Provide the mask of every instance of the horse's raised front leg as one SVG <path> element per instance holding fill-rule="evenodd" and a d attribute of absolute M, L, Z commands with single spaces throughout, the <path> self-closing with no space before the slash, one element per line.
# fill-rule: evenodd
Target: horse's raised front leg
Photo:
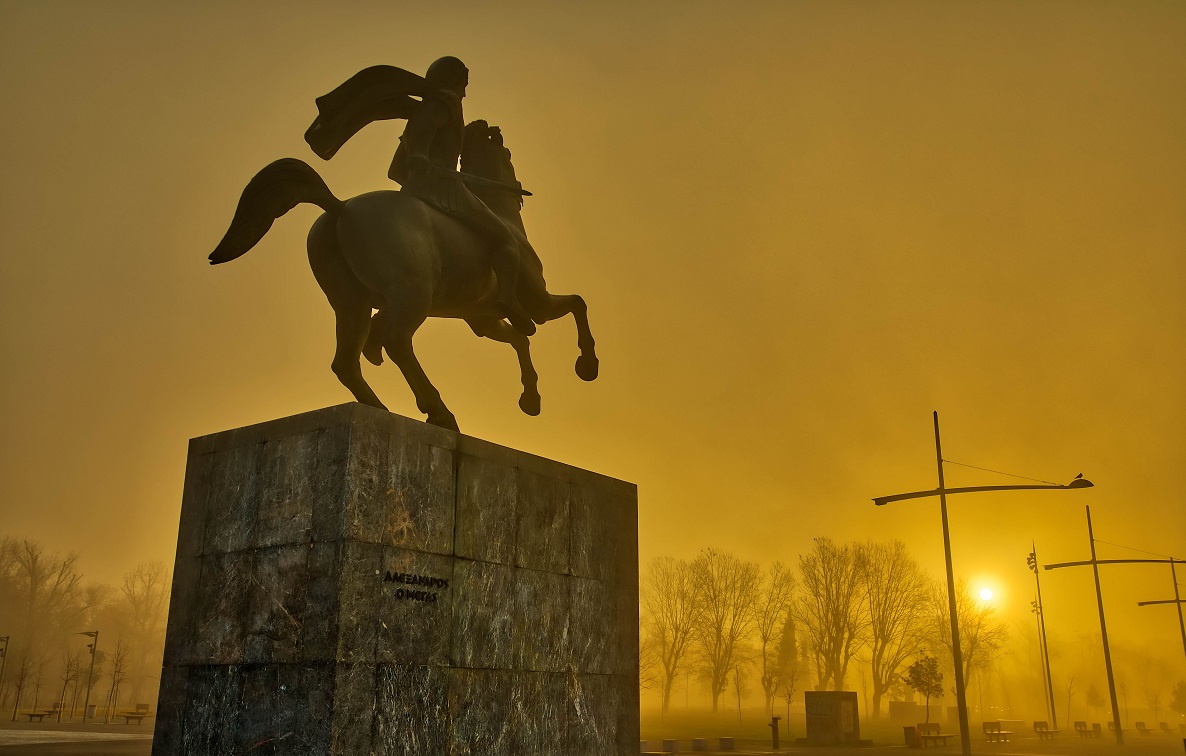
<path fill-rule="evenodd" d="M 387 298 L 387 306 L 381 319 L 383 327 L 383 346 L 389 357 L 400 369 L 413 393 L 420 411 L 426 414 L 428 423 L 455 431 L 459 430 L 455 417 L 445 405 L 439 392 L 427 377 L 413 351 L 412 338 L 416 330 L 426 319 L 428 311 L 427 302 L 421 303 L 406 300 L 407 292 L 391 292 Z"/>
<path fill-rule="evenodd" d="M 571 313 L 576 325 L 578 337 L 577 342 L 580 353 L 575 365 L 575 372 L 582 380 L 591 381 L 598 376 L 599 362 L 595 352 L 595 342 L 590 330 L 587 314 L 587 307 L 583 298 L 576 294 L 562 295 L 544 294 L 533 309 L 532 316 L 541 323 L 557 319 Z"/>
<path fill-rule="evenodd" d="M 539 416 L 541 399 L 537 388 L 538 376 L 533 365 L 530 354 L 530 342 L 527 336 L 502 320 L 491 318 L 489 319 L 467 319 L 466 321 L 476 335 L 509 344 L 515 349 L 520 366 L 523 391 L 519 400 L 519 406 L 524 413 L 530 416 Z"/>

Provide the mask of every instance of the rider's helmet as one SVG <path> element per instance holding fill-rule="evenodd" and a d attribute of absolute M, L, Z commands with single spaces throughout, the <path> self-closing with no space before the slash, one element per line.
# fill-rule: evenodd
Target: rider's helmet
<path fill-rule="evenodd" d="M 428 67 L 425 78 L 435 87 L 441 89 L 455 90 L 459 88 L 463 90 L 468 83 L 468 69 L 460 59 L 452 56 L 446 56 L 436 60 Z"/>

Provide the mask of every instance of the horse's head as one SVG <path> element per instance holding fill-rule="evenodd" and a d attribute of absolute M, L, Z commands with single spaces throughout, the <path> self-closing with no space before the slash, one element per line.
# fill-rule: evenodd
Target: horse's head
<path fill-rule="evenodd" d="M 501 130 L 497 127 L 489 125 L 485 120 L 476 120 L 465 126 L 461 157 L 461 171 L 511 186 L 520 187 L 511 160 L 511 151 L 504 146 Z M 523 197 L 510 192 L 473 186 L 472 190 L 493 210 L 500 215 L 512 214 L 516 216 L 523 203 Z"/>

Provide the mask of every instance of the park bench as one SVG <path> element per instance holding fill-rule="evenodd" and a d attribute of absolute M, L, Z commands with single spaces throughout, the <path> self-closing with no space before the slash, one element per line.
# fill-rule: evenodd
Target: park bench
<path fill-rule="evenodd" d="M 115 714 L 118 717 L 124 719 L 124 725 L 131 724 L 134 719 L 136 724 L 140 724 L 144 718 L 151 716 L 148 704 L 137 704 L 135 711 L 127 711 Z"/>
<path fill-rule="evenodd" d="M 1075 721 L 1073 725 L 1075 732 L 1082 738 L 1087 737 L 1091 737 L 1092 733 L 1086 721 Z"/>
<path fill-rule="evenodd" d="M 1053 739 L 1060 730 L 1049 728 L 1048 722 L 1044 721 L 1034 721 L 1033 726 L 1034 732 L 1039 735 L 1040 740 Z"/>
<path fill-rule="evenodd" d="M 42 722 L 45 716 L 53 714 L 53 712 L 44 710 L 42 711 L 37 711 L 21 712 L 24 716 L 28 717 L 28 721 L 32 722 L 35 717 L 38 722 Z"/>
<path fill-rule="evenodd" d="M 1159 729 L 1163 732 L 1171 735 L 1173 731 L 1172 731 L 1167 722 L 1159 722 Z"/>
<path fill-rule="evenodd" d="M 1009 737 L 1014 732 L 1001 729 L 1001 724 L 998 720 L 997 722 L 984 722 L 982 726 L 985 736 L 987 742 L 1008 742 Z"/>
<path fill-rule="evenodd" d="M 950 733 L 945 734 L 940 732 L 940 723 L 918 723 L 916 727 L 919 739 L 922 747 L 926 747 L 931 744 L 946 745 L 947 739 L 951 737 Z"/>
<path fill-rule="evenodd" d="M 1145 722 L 1141 721 L 1135 722 L 1135 729 L 1142 735 L 1150 735 L 1153 731 L 1146 726 Z"/>

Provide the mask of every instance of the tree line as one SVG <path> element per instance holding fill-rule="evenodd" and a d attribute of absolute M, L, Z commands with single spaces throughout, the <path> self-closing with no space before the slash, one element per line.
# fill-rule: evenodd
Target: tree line
<path fill-rule="evenodd" d="M 155 699 L 159 681 L 170 580 L 169 570 L 159 561 L 140 563 L 125 573 L 119 586 L 87 581 L 76 554 L 53 554 L 31 539 L 5 537 L 0 540 L 0 636 L 8 636 L 0 688 L 0 714 L 15 720 L 19 710 L 52 710 L 56 704 L 64 717 L 82 715 L 80 708 L 87 699 L 111 717 L 121 701 L 144 703 Z M 97 649 L 94 638 L 85 633 L 99 632 Z"/>
<path fill-rule="evenodd" d="M 765 568 L 710 547 L 689 561 L 660 556 L 651 562 L 640 585 L 641 658 L 644 684 L 657 689 L 664 713 L 669 709 L 677 678 L 695 675 L 706 685 L 715 713 L 728 686 L 740 700 L 750 679 L 757 679 L 769 712 L 781 696 L 789 707 L 796 690 L 843 690 L 857 662 L 870 677 L 873 716 L 879 716 L 884 697 L 904 692 L 906 670 L 912 662 L 932 656 L 951 666 L 951 638 L 946 588 L 931 578 L 900 541 L 838 543 L 828 538 L 816 538 L 810 551 L 799 556 L 796 570 L 776 561 Z M 965 582 L 956 588 L 966 682 L 973 671 L 989 668 L 1002 651 L 1008 636 L 1007 625 L 996 617 L 991 606 L 974 601 Z"/>

